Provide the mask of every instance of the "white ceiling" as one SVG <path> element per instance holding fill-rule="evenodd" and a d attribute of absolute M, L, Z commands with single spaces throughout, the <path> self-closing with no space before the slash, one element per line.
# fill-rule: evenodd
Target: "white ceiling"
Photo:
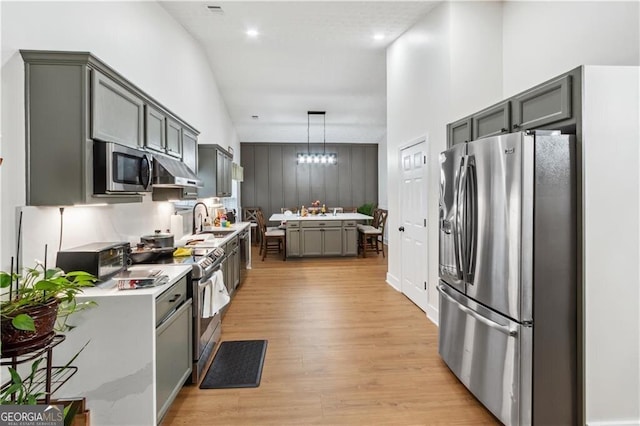
<path fill-rule="evenodd" d="M 386 47 L 436 5 L 438 1 L 327 1 L 323 2 L 309 1 L 160 1 L 161 5 L 202 45 L 207 54 L 221 92 L 241 142 L 307 142 L 308 117 L 310 142 L 322 142 L 326 130 L 326 142 L 376 143 L 384 139 L 386 128 Z M 322 116 L 307 116 L 309 110 L 325 111 L 326 126 L 322 127 Z M 251 28 L 260 32 L 256 38 L 247 37 L 246 31 Z M 213 13 L 207 5 L 221 6 L 223 13 Z M 373 40 L 376 33 L 384 33 L 384 40 Z"/>

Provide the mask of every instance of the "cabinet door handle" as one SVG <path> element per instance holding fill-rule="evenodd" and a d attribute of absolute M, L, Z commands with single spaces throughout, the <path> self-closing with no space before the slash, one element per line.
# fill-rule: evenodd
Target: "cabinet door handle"
<path fill-rule="evenodd" d="M 508 129 L 506 128 L 501 128 L 501 132 L 503 133 L 507 133 L 508 131 Z"/>
<path fill-rule="evenodd" d="M 172 303 L 178 300 L 181 296 L 181 294 L 175 294 L 173 298 L 168 301 L 171 303 Z"/>
<path fill-rule="evenodd" d="M 513 124 L 513 128 L 516 129 L 520 128 L 520 124 Z"/>
<path fill-rule="evenodd" d="M 401 232 L 404 232 L 405 230 L 404 226 L 401 226 L 397 229 Z"/>

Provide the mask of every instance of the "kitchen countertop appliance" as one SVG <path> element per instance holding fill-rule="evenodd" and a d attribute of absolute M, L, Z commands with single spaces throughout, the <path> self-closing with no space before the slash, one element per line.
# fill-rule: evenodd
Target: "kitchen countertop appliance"
<path fill-rule="evenodd" d="M 439 353 L 453 373 L 505 425 L 578 424 L 577 413 L 580 384 L 577 368 L 579 358 L 577 340 L 577 263 L 576 186 L 574 137 L 555 131 L 538 131 L 534 133 L 521 132 L 485 138 L 455 146 L 440 154 L 439 293 Z"/>
<path fill-rule="evenodd" d="M 76 271 L 84 271 L 92 274 L 101 282 L 107 280 L 121 271 L 126 269 L 127 265 L 127 255 L 130 250 L 130 244 L 127 242 L 96 242 L 61 250 L 57 253 L 56 262 L 56 266 L 67 272 Z"/>
<path fill-rule="evenodd" d="M 156 259 L 152 264 L 175 265 L 188 265 L 192 267 L 191 284 L 188 288 L 188 296 L 192 297 L 193 303 L 193 357 L 192 382 L 198 384 L 206 372 L 205 368 L 221 335 L 221 316 L 219 312 L 215 316 L 206 318 L 203 314 L 205 290 L 208 284 L 213 278 L 215 272 L 219 269 L 225 252 L 220 248 L 192 248 L 192 255 L 180 257 L 164 257 Z"/>

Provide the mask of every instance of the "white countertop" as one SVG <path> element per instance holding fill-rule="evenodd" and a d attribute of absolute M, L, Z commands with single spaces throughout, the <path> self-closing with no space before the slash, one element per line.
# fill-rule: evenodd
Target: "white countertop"
<path fill-rule="evenodd" d="M 163 272 L 161 273 L 168 276 L 168 283 L 154 287 L 144 288 L 129 290 L 119 290 L 116 286 L 116 281 L 112 279 L 98 284 L 94 287 L 89 287 L 84 289 L 82 294 L 78 296 L 80 299 L 84 298 L 107 297 L 116 297 L 138 295 L 150 296 L 157 297 L 186 274 L 193 269 L 190 265 L 137 264 L 128 268 L 130 270 L 159 269 Z"/>
<path fill-rule="evenodd" d="M 180 239 L 175 241 L 175 246 L 180 247 L 184 246 L 197 247 L 204 247 L 211 248 L 218 247 L 224 244 L 236 235 L 241 231 L 251 226 L 251 222 L 237 222 L 228 227 L 213 227 L 210 231 L 194 234 L 190 234 L 185 236 Z M 190 241 L 197 240 L 202 239 L 204 240 L 195 244 L 186 244 Z M 225 233 L 224 237 L 215 237 L 213 236 L 220 233 Z"/>
<path fill-rule="evenodd" d="M 368 220 L 373 219 L 373 217 L 359 213 L 338 213 L 335 215 L 329 213 L 324 216 L 320 215 L 310 215 L 303 217 L 296 215 L 273 214 L 268 220 L 273 222 L 292 221 L 314 221 L 355 220 L 359 221 L 364 220 Z"/>

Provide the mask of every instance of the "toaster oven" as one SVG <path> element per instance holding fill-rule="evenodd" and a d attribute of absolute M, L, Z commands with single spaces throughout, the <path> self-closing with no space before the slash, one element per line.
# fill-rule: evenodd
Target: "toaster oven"
<path fill-rule="evenodd" d="M 67 272 L 74 271 L 84 271 L 92 274 L 100 281 L 106 281 L 119 272 L 126 269 L 128 254 L 130 250 L 130 244 L 127 242 L 97 242 L 63 250 L 57 252 L 56 266 Z"/>

